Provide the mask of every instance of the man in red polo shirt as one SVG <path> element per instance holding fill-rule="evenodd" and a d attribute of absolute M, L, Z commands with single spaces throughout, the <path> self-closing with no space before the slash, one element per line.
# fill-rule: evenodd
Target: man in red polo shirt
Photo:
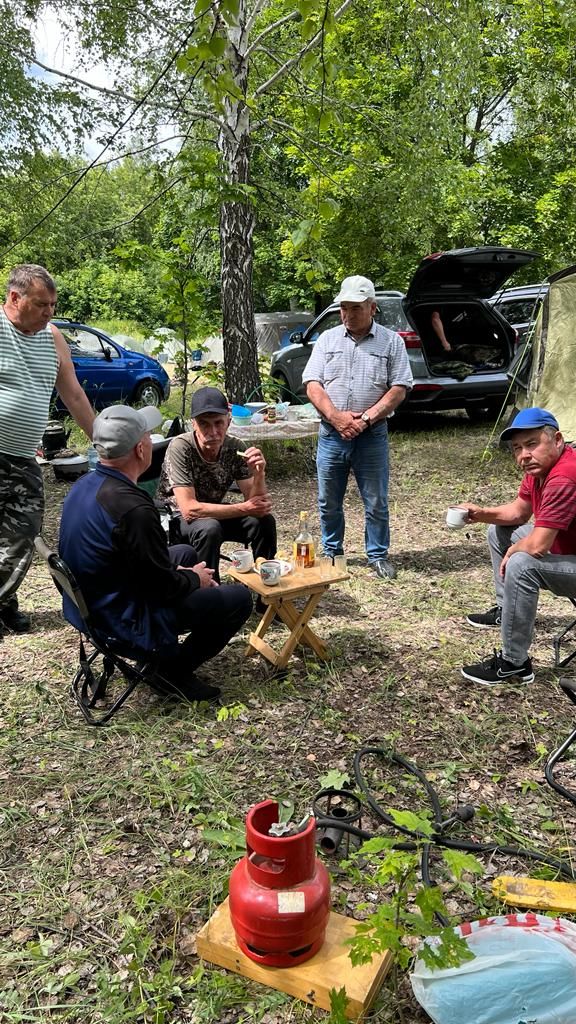
<path fill-rule="evenodd" d="M 537 407 L 521 411 L 501 436 L 502 441 L 508 442 L 517 463 L 525 473 L 515 501 L 489 509 L 463 502 L 469 513 L 469 522 L 489 522 L 488 539 L 494 575 L 497 604 L 487 612 L 469 615 L 466 622 L 477 628 L 501 627 L 502 650 L 480 663 L 462 667 L 463 678 L 488 686 L 515 679 L 525 683 L 533 682 L 534 674 L 528 653 L 533 634 L 540 589 L 565 597 L 576 598 L 576 451 L 565 443 L 556 418 L 548 411 Z"/>

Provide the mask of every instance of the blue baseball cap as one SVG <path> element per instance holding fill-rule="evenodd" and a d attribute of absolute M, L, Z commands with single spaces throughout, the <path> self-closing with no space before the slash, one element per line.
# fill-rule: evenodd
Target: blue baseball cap
<path fill-rule="evenodd" d="M 500 434 L 500 441 L 505 442 L 510 440 L 512 436 L 516 431 L 534 429 L 550 426 L 557 430 L 560 428 L 557 420 L 553 414 L 547 410 L 537 407 L 522 409 L 515 417 L 511 424 Z"/>

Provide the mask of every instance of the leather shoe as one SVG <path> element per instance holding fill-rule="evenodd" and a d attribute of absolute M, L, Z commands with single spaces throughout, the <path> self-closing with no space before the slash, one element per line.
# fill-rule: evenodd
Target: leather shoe
<path fill-rule="evenodd" d="M 371 566 L 374 570 L 376 575 L 381 579 L 385 579 L 392 580 L 396 578 L 396 571 L 391 562 L 385 559 L 380 559 L 370 563 Z"/>
<path fill-rule="evenodd" d="M 221 688 L 200 681 L 193 674 L 186 682 L 180 683 L 171 683 L 172 691 L 173 698 L 191 702 L 198 702 L 202 701 L 213 702 L 219 699 L 221 692 Z"/>
<path fill-rule="evenodd" d="M 186 681 L 175 681 L 164 677 L 159 673 L 147 677 L 146 681 L 154 691 L 161 695 L 169 698 L 191 702 L 198 701 L 214 701 L 218 699 L 221 693 L 221 689 L 204 682 L 193 674 L 189 675 Z"/>
<path fill-rule="evenodd" d="M 15 633 L 25 633 L 31 630 L 31 617 L 15 608 L 9 606 L 0 609 L 0 624 Z"/>

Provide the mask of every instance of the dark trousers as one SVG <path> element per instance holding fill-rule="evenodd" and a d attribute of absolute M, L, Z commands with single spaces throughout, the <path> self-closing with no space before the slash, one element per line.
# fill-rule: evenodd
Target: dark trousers
<path fill-rule="evenodd" d="M 221 520 L 210 518 L 202 518 L 188 522 L 184 519 L 178 519 L 181 538 L 196 549 L 200 561 L 205 561 L 207 566 L 215 570 L 217 579 L 221 544 L 226 541 L 235 541 L 251 547 L 254 558 L 262 557 L 266 559 L 274 558 L 276 551 L 276 523 L 273 515 L 269 514 L 261 517 L 247 516 Z"/>
<path fill-rule="evenodd" d="M 218 654 L 248 619 L 252 611 L 252 597 L 247 587 L 237 584 L 208 588 L 200 588 L 194 591 L 177 607 L 177 633 L 187 633 L 186 640 L 162 652 L 158 666 L 158 672 L 173 681 L 185 681 L 195 669 Z M 175 545 L 168 549 L 173 566 L 185 566 L 190 568 L 202 560 L 196 551 L 188 545 Z"/>

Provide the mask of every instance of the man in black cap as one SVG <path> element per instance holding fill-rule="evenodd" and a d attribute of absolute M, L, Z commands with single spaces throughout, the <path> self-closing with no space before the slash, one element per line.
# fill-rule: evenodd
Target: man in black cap
<path fill-rule="evenodd" d="M 259 448 L 249 447 L 239 455 L 239 442 L 227 436 L 230 419 L 228 401 L 222 392 L 212 387 L 202 387 L 193 395 L 191 405 L 192 431 L 174 438 L 168 447 L 159 483 L 158 498 L 166 500 L 181 517 L 178 521 L 182 540 L 190 543 L 210 568 L 214 569 L 217 580 L 221 544 L 225 541 L 235 541 L 251 546 L 254 557 L 273 558 L 276 551 L 276 524 L 271 512 L 271 503 L 265 480 L 265 459 Z M 229 503 L 224 501 L 226 492 L 234 481 L 239 486 L 243 500 Z"/>
<path fill-rule="evenodd" d="M 468 509 L 469 521 L 489 523 L 488 539 L 494 575 L 497 604 L 487 612 L 470 614 L 466 622 L 477 628 L 501 628 L 502 649 L 480 663 L 463 667 L 462 674 L 468 680 L 489 686 L 516 679 L 524 683 L 532 682 L 534 675 L 528 653 L 533 634 L 540 589 L 565 597 L 576 597 L 576 451 L 565 443 L 556 418 L 547 410 L 535 407 L 522 410 L 501 435 L 501 441 L 508 442 L 517 464 L 525 472 L 516 498 L 507 504 L 486 508 L 467 503 L 461 505 Z"/>

